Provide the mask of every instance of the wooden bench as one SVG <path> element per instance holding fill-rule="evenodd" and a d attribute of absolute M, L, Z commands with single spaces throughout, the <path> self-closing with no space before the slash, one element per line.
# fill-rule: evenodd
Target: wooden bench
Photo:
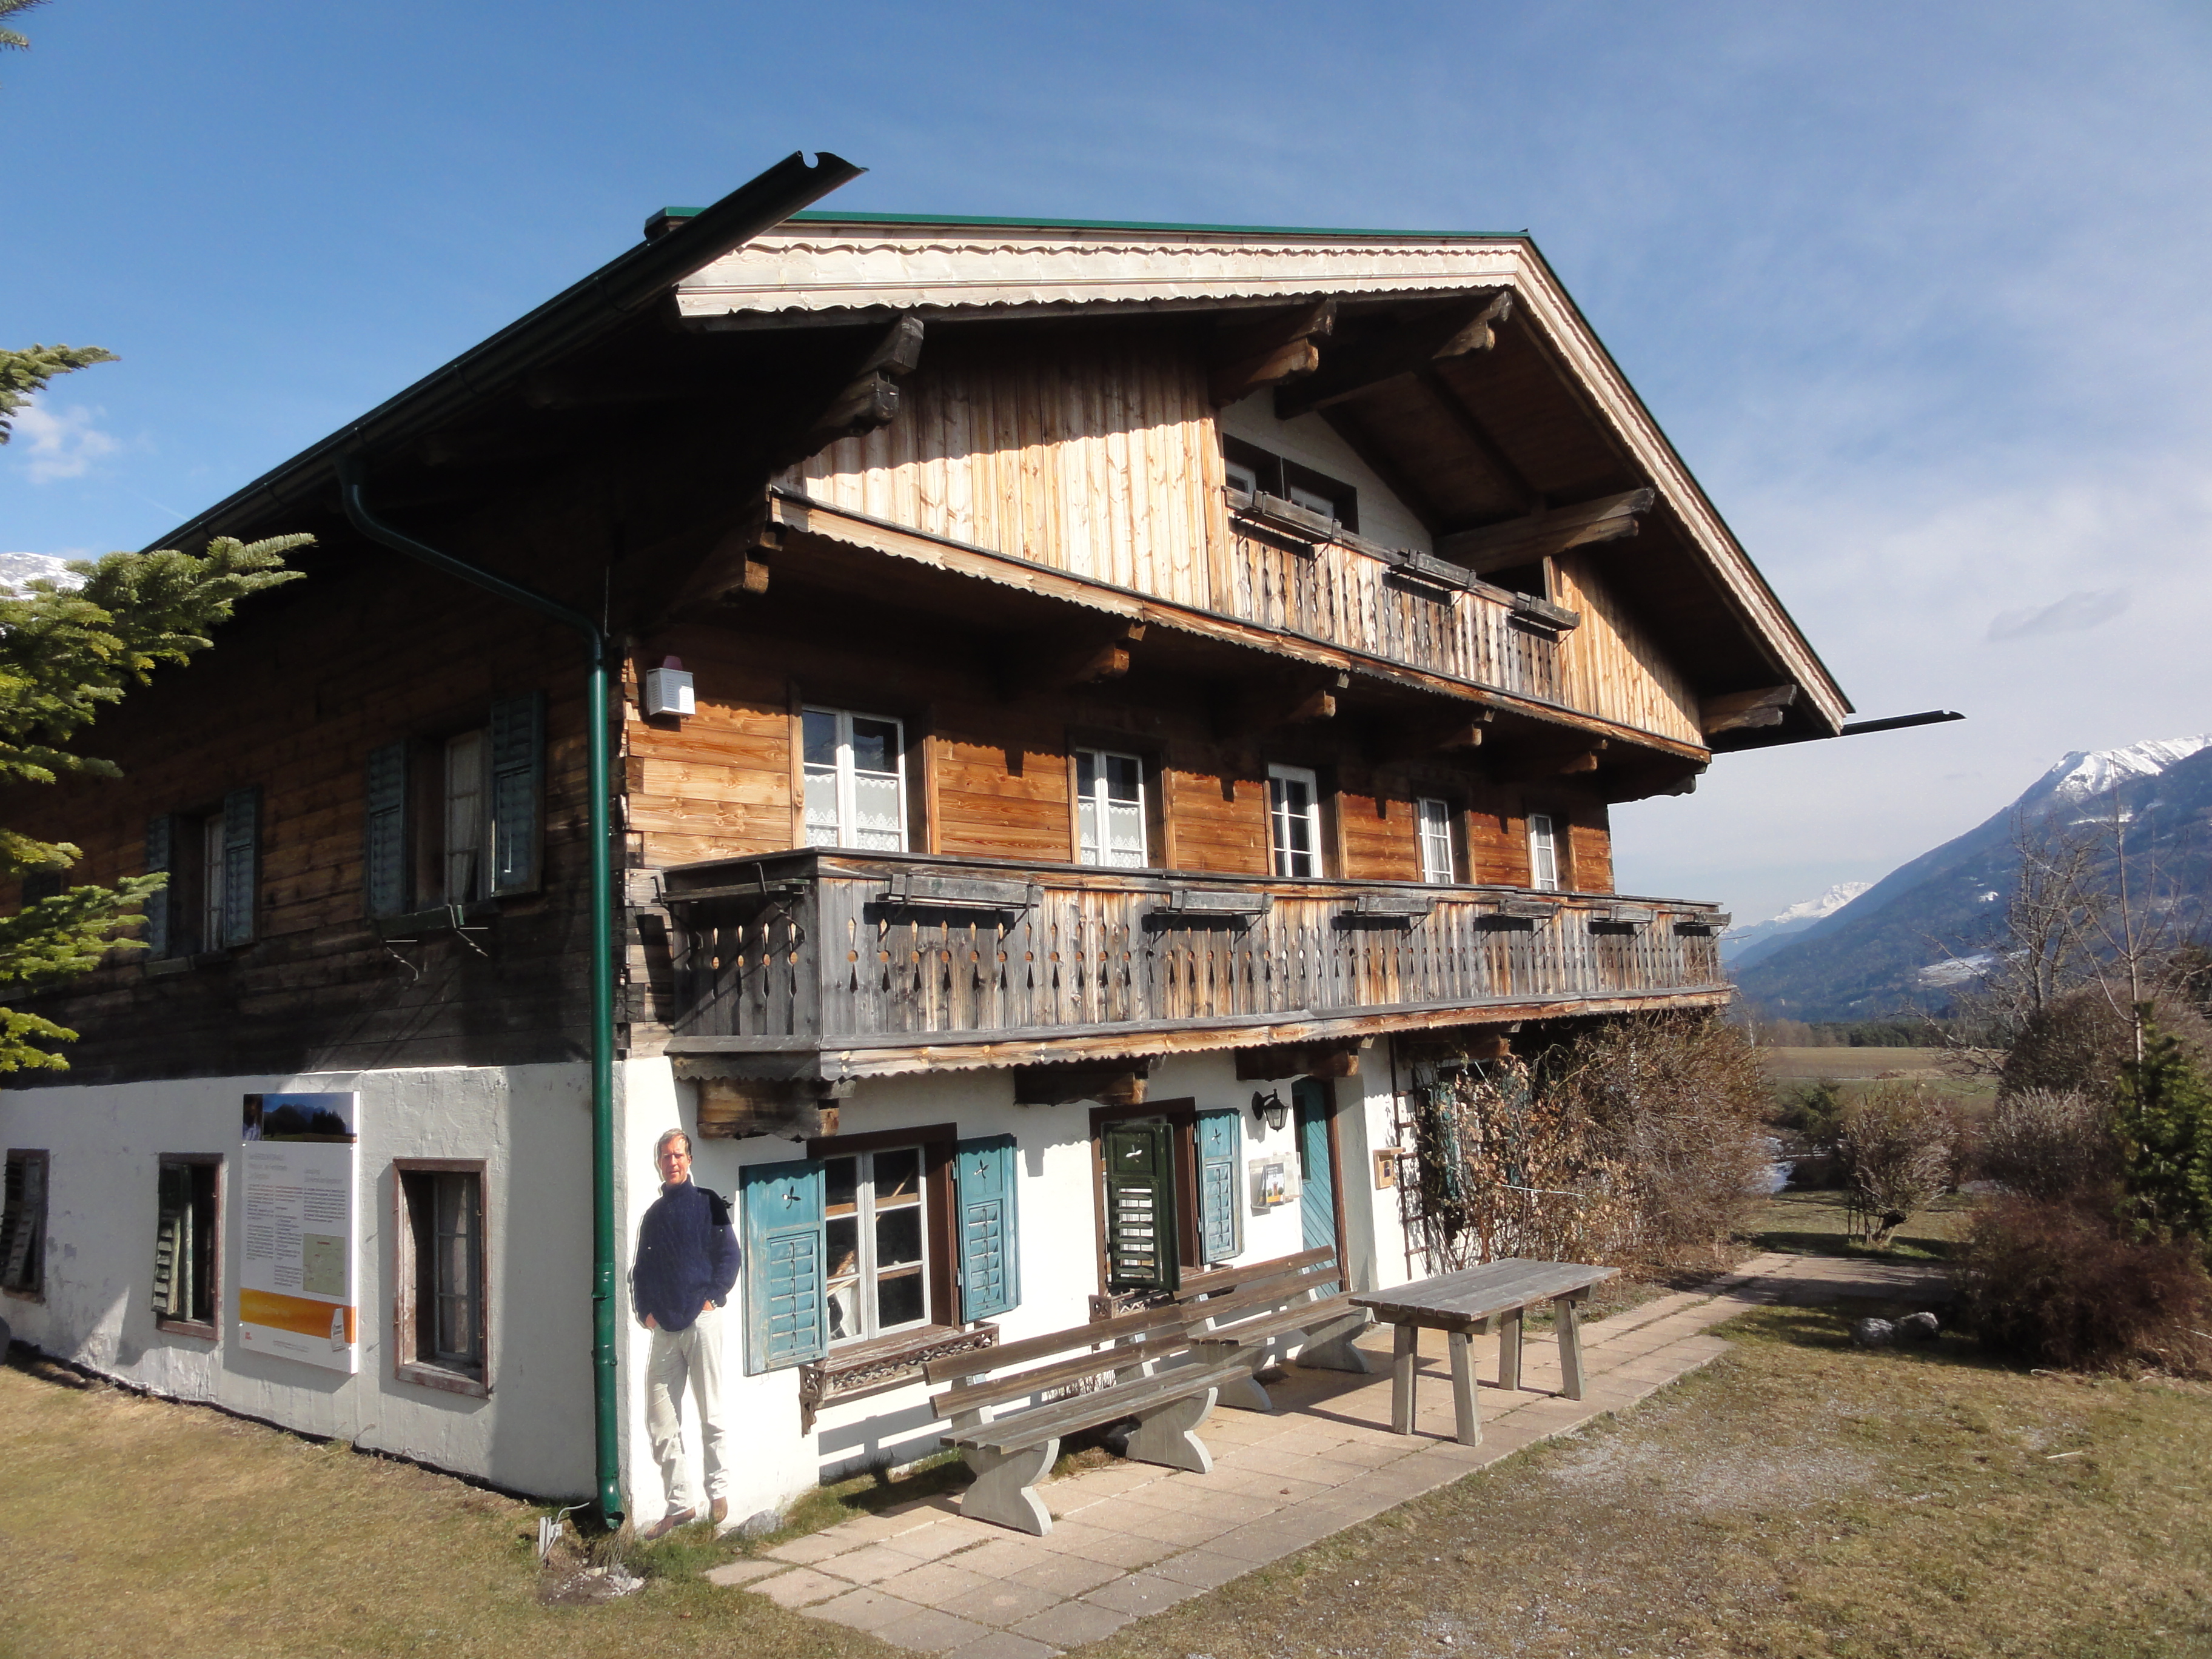
<path fill-rule="evenodd" d="M 1469 1345 L 1473 1335 L 1499 1322 L 1501 1388 L 1519 1389 L 1523 1314 L 1537 1302 L 1550 1301 L 1554 1307 L 1565 1398 L 1583 1399 L 1584 1381 L 1577 1310 L 1595 1285 L 1616 1275 L 1617 1270 L 1596 1266 L 1510 1258 L 1349 1299 L 1396 1328 L 1394 1346 L 1393 1428 L 1401 1435 L 1413 1432 L 1415 1370 L 1419 1330 L 1424 1327 L 1443 1329 L 1448 1336 L 1454 1395 L 1456 1437 L 1462 1444 L 1479 1444 L 1482 1435 Z"/>
<path fill-rule="evenodd" d="M 1061 1437 L 1131 1417 L 1137 1421 L 1124 1455 L 1130 1458 L 1202 1474 L 1212 1469 L 1211 1454 L 1194 1432 L 1215 1406 L 1219 1388 L 1251 1376 L 1251 1355 L 1229 1344 L 1194 1345 L 1188 1338 L 1188 1309 L 1170 1303 L 1044 1335 L 929 1361 L 923 1369 L 929 1382 L 955 1384 L 931 1399 L 932 1409 L 951 1425 L 945 1443 L 959 1449 L 976 1478 L 961 1501 L 961 1513 L 1041 1536 L 1051 1531 L 1049 1513 L 1034 1487 L 1056 1458 Z M 1097 1382 L 1089 1390 L 1040 1401 L 1037 1395 Z M 994 1408 L 1024 1401 L 1021 1409 L 993 1416 Z"/>
<path fill-rule="evenodd" d="M 1333 1247 L 1322 1247 L 1287 1256 L 1192 1276 L 1178 1297 L 1191 1317 L 1188 1334 L 1194 1346 L 1246 1350 L 1252 1355 L 1250 1374 L 1219 1390 L 1221 1404 L 1266 1413 L 1273 1407 L 1257 1376 L 1296 1346 L 1298 1364 L 1370 1375 L 1372 1364 L 1352 1340 L 1372 1322 L 1367 1309 L 1355 1306 L 1346 1293 Z"/>

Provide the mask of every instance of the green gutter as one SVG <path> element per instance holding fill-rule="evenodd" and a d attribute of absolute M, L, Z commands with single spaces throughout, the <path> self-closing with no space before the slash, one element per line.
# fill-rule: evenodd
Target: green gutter
<path fill-rule="evenodd" d="M 1449 231 L 1174 222 L 996 216 L 919 214 L 878 211 L 811 210 L 793 214 L 787 222 L 817 224 L 1123 231 L 1243 236 L 1261 235 L 1400 240 L 1498 241 L 1527 239 L 1528 232 Z M 696 207 L 665 206 L 649 222 L 688 221 L 705 210 Z"/>
<path fill-rule="evenodd" d="M 592 924 L 589 936 L 592 1138 L 593 1358 L 596 1492 L 600 1520 L 611 1530 L 620 1527 L 624 1513 L 619 1455 L 619 1403 L 616 1364 L 613 1074 L 614 1071 L 614 951 L 610 811 L 609 694 L 616 654 L 604 630 L 592 619 L 541 593 L 434 548 L 371 515 L 363 501 L 364 471 L 357 458 L 346 456 L 337 462 L 345 516 L 362 535 L 579 631 L 586 639 L 590 662 L 586 689 L 588 830 Z"/>

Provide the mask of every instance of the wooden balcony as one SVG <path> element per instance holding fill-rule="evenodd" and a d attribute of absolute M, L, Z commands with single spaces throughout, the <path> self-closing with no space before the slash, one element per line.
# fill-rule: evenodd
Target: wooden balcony
<path fill-rule="evenodd" d="M 1127 872 L 975 859 L 808 850 L 672 868 L 658 878 L 669 922 L 669 974 L 653 987 L 672 1055 L 714 1056 L 726 1075 L 768 1079 L 824 1079 L 1305 1042 L 1397 1030 L 1720 1002 L 1729 994 L 1716 944 L 1727 919 L 1708 906 L 1608 896 L 1387 882 L 1279 880 L 1192 872 Z"/>

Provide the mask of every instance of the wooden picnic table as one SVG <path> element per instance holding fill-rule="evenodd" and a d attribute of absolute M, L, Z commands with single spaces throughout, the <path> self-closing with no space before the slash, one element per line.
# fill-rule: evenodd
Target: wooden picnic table
<path fill-rule="evenodd" d="M 1479 1444 L 1481 1432 L 1470 1346 L 1472 1336 L 1500 1321 L 1500 1387 L 1519 1389 L 1522 1316 L 1528 1307 L 1548 1299 L 1554 1306 L 1565 1397 L 1583 1399 L 1583 1378 L 1577 1310 L 1594 1285 L 1616 1274 L 1616 1269 L 1590 1265 L 1510 1258 L 1348 1298 L 1353 1304 L 1370 1309 L 1377 1321 L 1394 1325 L 1393 1429 L 1402 1435 L 1413 1432 L 1415 1370 L 1419 1330 L 1425 1327 L 1447 1332 L 1454 1395 L 1456 1437 L 1462 1444 Z"/>

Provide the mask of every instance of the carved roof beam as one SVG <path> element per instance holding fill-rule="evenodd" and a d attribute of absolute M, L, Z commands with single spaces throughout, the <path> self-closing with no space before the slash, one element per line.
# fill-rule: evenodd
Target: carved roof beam
<path fill-rule="evenodd" d="M 1481 574 L 1529 564 L 1574 548 L 1635 535 L 1639 532 L 1638 516 L 1651 508 L 1656 492 L 1646 487 L 1577 505 L 1543 509 L 1506 523 L 1448 534 L 1438 539 L 1437 555 Z"/>
<path fill-rule="evenodd" d="M 1275 392 L 1277 417 L 1286 420 L 1322 409 L 1433 366 L 1494 345 L 1496 328 L 1510 316 L 1513 294 L 1502 289 L 1443 307 L 1381 333 L 1328 349 L 1316 371 Z"/>

